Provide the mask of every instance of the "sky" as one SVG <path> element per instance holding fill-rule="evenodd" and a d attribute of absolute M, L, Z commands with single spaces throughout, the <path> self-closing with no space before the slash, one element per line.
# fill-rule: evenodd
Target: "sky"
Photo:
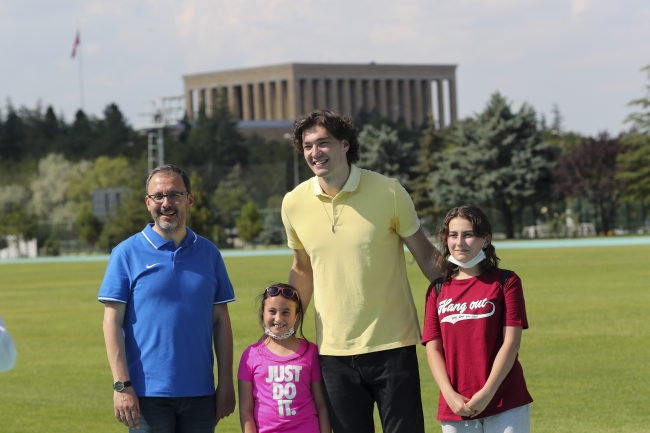
<path fill-rule="evenodd" d="M 646 0 L 372 0 L 184 0 L 113 0 L 109 1 L 35 0 L 0 0 L 0 109 L 4 117 L 8 101 L 16 108 L 52 107 L 70 123 L 81 104 L 80 80 L 83 84 L 83 108 L 86 113 L 100 118 L 105 107 L 114 101 L 134 127 L 148 124 L 149 101 L 164 96 L 183 95 L 182 75 L 293 62 L 457 64 L 458 118 L 470 117 L 483 110 L 492 94 L 498 91 L 518 109 L 528 103 L 551 124 L 554 104 L 563 116 L 563 129 L 591 136 L 606 131 L 614 135 L 630 127 L 623 121 L 635 108 L 627 106 L 631 100 L 645 96 L 650 79 L 640 68 L 650 64 L 650 1 Z M 70 59 L 77 27 L 81 34 L 80 59 Z"/>

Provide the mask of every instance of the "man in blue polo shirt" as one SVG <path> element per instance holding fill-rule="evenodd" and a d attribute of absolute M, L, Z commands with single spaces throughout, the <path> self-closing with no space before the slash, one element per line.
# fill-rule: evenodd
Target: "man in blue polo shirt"
<path fill-rule="evenodd" d="M 234 301 L 234 293 L 220 253 L 214 245 L 185 226 L 187 212 L 191 209 L 194 200 L 189 177 L 181 168 L 170 164 L 153 169 L 147 180 L 145 201 L 154 221 L 141 232 L 120 243 L 112 252 L 98 297 L 105 305 L 103 328 L 107 352 L 114 382 L 114 413 L 118 421 L 141 432 L 183 432 L 202 433 L 213 432 L 217 422 L 234 411 L 235 397 L 232 377 L 233 341 L 227 303 Z M 213 368 L 213 343 L 218 365 L 218 385 L 215 392 Z"/>

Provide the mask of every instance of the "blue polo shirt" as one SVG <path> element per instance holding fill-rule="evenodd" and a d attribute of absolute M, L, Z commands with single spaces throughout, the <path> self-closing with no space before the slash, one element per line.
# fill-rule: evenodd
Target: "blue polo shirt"
<path fill-rule="evenodd" d="M 212 349 L 213 305 L 235 301 L 233 288 L 220 253 L 213 243 L 187 229 L 187 237 L 178 248 L 153 230 L 153 224 L 148 224 L 143 231 L 122 242 L 112 251 L 104 278 L 99 291 L 98 300 L 125 303 L 126 307 L 123 328 L 129 374 L 136 394 L 140 396 L 174 397 L 214 395 L 213 353 Z"/>

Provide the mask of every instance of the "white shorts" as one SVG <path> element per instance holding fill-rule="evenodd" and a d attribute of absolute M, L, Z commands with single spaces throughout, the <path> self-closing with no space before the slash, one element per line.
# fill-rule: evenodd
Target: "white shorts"
<path fill-rule="evenodd" d="M 457 421 L 441 421 L 442 433 L 526 433 L 530 433 L 530 407 L 527 403 L 527 405 L 519 407 L 488 417 L 469 420 Z"/>

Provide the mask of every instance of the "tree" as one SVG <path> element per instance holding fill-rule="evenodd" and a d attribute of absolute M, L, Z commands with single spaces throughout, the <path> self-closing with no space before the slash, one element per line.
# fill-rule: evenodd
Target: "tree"
<path fill-rule="evenodd" d="M 61 154 L 51 154 L 39 161 L 37 177 L 31 183 L 32 197 L 31 206 L 36 216 L 43 220 L 52 220 L 59 221 L 74 220 L 77 216 L 67 205 L 67 191 L 70 177 L 79 177 L 93 165 L 87 161 L 81 161 L 77 163 L 73 163 L 67 160 Z"/>
<path fill-rule="evenodd" d="M 10 104 L 9 103 L 7 117 L 0 130 L 0 158 L 6 159 L 12 161 L 20 161 L 25 154 L 25 143 L 26 135 L 25 126 L 23 121 Z"/>
<path fill-rule="evenodd" d="M 407 190 L 411 189 L 410 183 L 415 177 L 415 172 L 418 162 L 417 146 L 412 142 L 400 142 L 397 131 L 384 124 L 377 127 L 367 124 L 359 135 L 360 155 L 359 167 L 373 171 L 398 180 Z"/>
<path fill-rule="evenodd" d="M 264 223 L 258 208 L 251 200 L 243 206 L 241 217 L 237 219 L 236 223 L 238 231 L 238 237 L 246 242 L 253 242 L 261 231 Z"/>
<path fill-rule="evenodd" d="M 622 197 L 628 200 L 637 200 L 642 201 L 646 204 L 650 204 L 650 85 L 646 85 L 647 92 L 646 96 L 632 101 L 629 105 L 640 107 L 642 111 L 631 114 L 626 120 L 633 124 L 633 132 L 621 138 L 621 144 L 627 147 L 628 151 L 619 155 L 617 160 L 620 171 L 617 178 L 625 183 L 625 187 L 622 193 Z M 647 71 L 650 79 L 650 64 L 641 70 Z"/>
<path fill-rule="evenodd" d="M 193 205 L 187 216 L 186 225 L 192 229 L 196 233 L 209 239 L 213 236 L 214 216 L 212 211 L 203 192 L 201 179 L 196 172 L 192 172 L 190 179 L 192 187 L 192 192 L 194 199 Z"/>
<path fill-rule="evenodd" d="M 94 153 L 92 150 L 97 134 L 96 129 L 96 123 L 94 119 L 88 118 L 82 110 L 78 110 L 75 115 L 75 119 L 69 130 L 69 134 L 68 138 L 65 142 L 65 147 L 62 149 L 67 159 L 74 160 L 78 160 L 86 158 Z"/>
<path fill-rule="evenodd" d="M 558 196 L 583 197 L 590 201 L 597 211 L 600 220 L 598 226 L 599 231 L 608 232 L 611 228 L 610 224 L 615 216 L 617 202 L 620 192 L 624 185 L 622 181 L 617 178 L 617 169 L 616 164 L 617 156 L 623 153 L 625 149 L 617 139 L 612 139 L 604 133 L 595 138 L 585 139 L 582 144 L 570 152 L 566 152 L 559 157 L 554 176 L 555 180 L 555 191 Z"/>
<path fill-rule="evenodd" d="M 490 205 L 500 212 L 508 239 L 514 237 L 514 215 L 525 207 L 550 196 L 552 171 L 554 166 L 555 151 L 541 139 L 534 109 L 524 104 L 518 112 L 513 113 L 510 105 L 502 95 L 494 93 L 484 111 L 475 118 L 459 122 L 451 136 L 452 146 L 438 155 L 438 168 L 431 176 L 431 195 L 435 202 L 449 208 L 470 202 Z"/>
<path fill-rule="evenodd" d="M 88 244 L 92 247 L 99 241 L 103 227 L 103 223 L 94 215 L 90 206 L 86 205 L 82 207 L 76 221 L 76 227 L 79 238 Z"/>
<path fill-rule="evenodd" d="M 88 149 L 87 156 L 93 158 L 100 156 L 111 156 L 124 155 L 132 153 L 128 147 L 132 133 L 131 128 L 126 121 L 118 107 L 115 103 L 110 103 L 104 110 L 104 118 L 100 121 L 96 122 L 97 133 L 92 148 Z"/>
<path fill-rule="evenodd" d="M 14 204 L 9 212 L 0 214 L 0 237 L 4 238 L 6 243 L 8 236 L 15 236 L 16 247 L 20 254 L 23 255 L 19 247 L 21 239 L 25 241 L 32 239 L 36 236 L 37 220 L 35 216 L 28 211 L 26 207 L 18 204 Z"/>
<path fill-rule="evenodd" d="M 91 201 L 92 192 L 97 189 L 117 187 L 126 187 L 130 186 L 132 179 L 132 170 L 127 159 L 122 156 L 112 158 L 107 156 L 100 156 L 91 164 L 87 170 L 73 174 L 69 178 L 69 185 L 67 191 L 68 199 L 81 203 Z"/>
<path fill-rule="evenodd" d="M 265 245 L 279 245 L 284 243 L 284 230 L 279 212 L 272 211 L 267 213 L 264 219 L 263 226 L 258 238 L 261 243 Z"/>
<path fill-rule="evenodd" d="M 437 129 L 434 121 L 429 115 L 427 129 L 424 130 L 420 140 L 420 148 L 418 154 L 418 164 L 416 170 L 416 177 L 413 182 L 413 191 L 411 194 L 415 207 L 419 217 L 432 217 L 444 211 L 439 204 L 434 203 L 431 197 L 431 188 L 429 180 L 430 174 L 436 171 L 438 166 L 438 155 L 446 148 L 448 139 L 446 137 L 449 133 L 450 129 L 442 130 Z"/>
<path fill-rule="evenodd" d="M 252 200 L 246 187 L 242 174 L 241 165 L 236 165 L 226 178 L 220 182 L 217 188 L 213 193 L 211 202 L 218 216 L 218 223 L 225 229 L 229 229 L 235 227 L 235 220 L 232 214 L 233 211 L 242 209 L 243 205 Z"/>
<path fill-rule="evenodd" d="M 109 215 L 102 231 L 99 241 L 99 246 L 110 250 L 119 243 L 143 229 L 145 225 L 153 220 L 145 205 L 144 197 L 144 193 L 140 193 L 141 189 L 136 189 L 137 193 L 132 189 L 125 195 L 121 204 L 117 207 L 115 215 Z"/>
<path fill-rule="evenodd" d="M 205 106 L 200 107 L 196 122 L 190 133 L 181 158 L 185 165 L 202 165 L 207 162 L 223 166 L 233 166 L 238 163 L 245 165 L 248 161 L 248 149 L 243 145 L 244 141 L 243 137 L 237 128 L 237 123 L 232 117 L 226 101 L 222 98 L 218 98 L 210 116 L 206 115 Z"/>

